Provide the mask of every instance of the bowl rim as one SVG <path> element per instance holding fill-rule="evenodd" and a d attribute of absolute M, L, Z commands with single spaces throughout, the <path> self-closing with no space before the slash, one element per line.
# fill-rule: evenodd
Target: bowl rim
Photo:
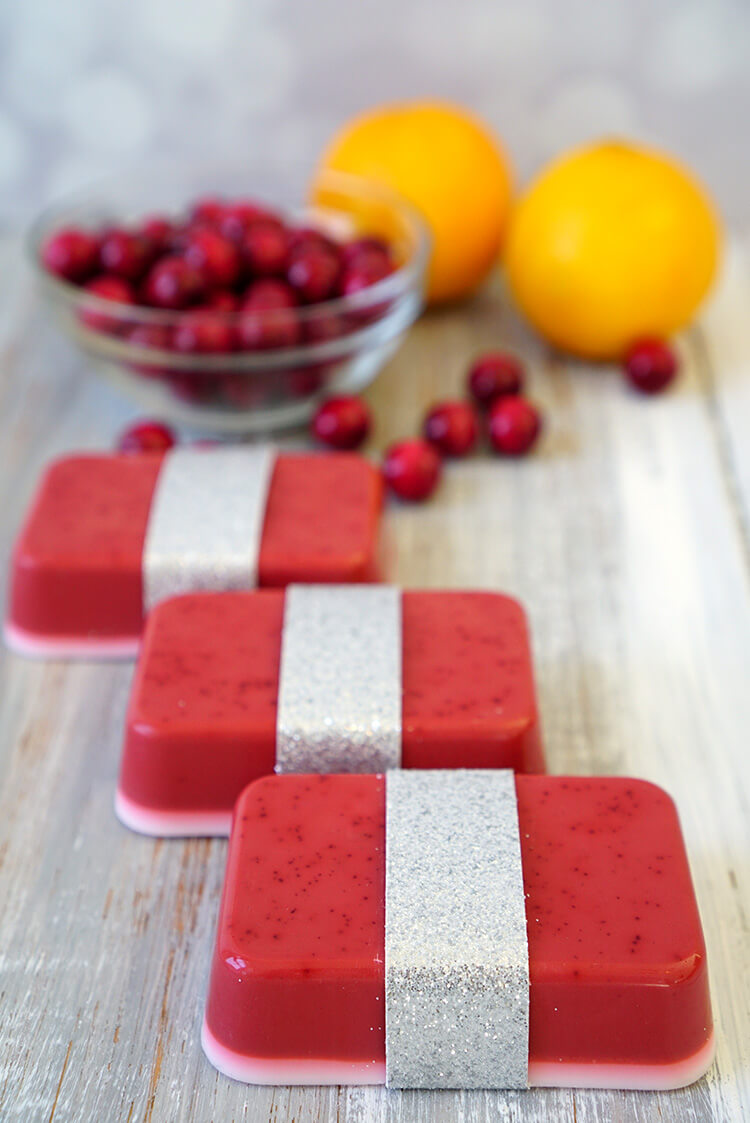
<path fill-rule="evenodd" d="M 133 325 L 150 324 L 173 328 L 184 322 L 185 316 L 210 310 L 198 307 L 171 310 L 114 301 L 91 292 L 48 271 L 43 264 L 40 251 L 43 241 L 53 230 L 70 224 L 64 216 L 76 206 L 92 205 L 96 200 L 97 188 L 113 182 L 111 177 L 93 183 L 88 187 L 61 197 L 44 208 L 28 227 L 24 241 L 25 251 L 37 279 L 49 295 L 59 298 L 73 311 L 86 310 L 116 319 L 129 320 Z M 295 317 L 303 323 L 365 309 L 391 299 L 418 286 L 427 268 L 433 240 L 426 222 L 417 208 L 397 192 L 375 180 L 345 172 L 326 170 L 315 178 L 353 193 L 357 187 L 393 206 L 414 232 L 414 249 L 408 259 L 384 279 L 346 296 L 300 306 L 294 309 Z M 265 356 L 311 354 L 315 348 L 327 348 L 332 340 L 285 348 L 184 356 L 191 359 L 228 358 L 239 354 Z M 347 215 L 346 211 L 308 201 L 300 206 L 299 211 Z M 249 310 L 211 310 L 212 314 L 222 317 L 228 323 L 237 323 Z M 276 320 L 288 313 L 286 309 L 260 309 L 251 313 L 260 320 Z M 175 358 L 179 353 L 135 345 L 140 353 Z M 341 337 L 350 342 L 362 332 L 353 332 Z M 97 331 L 96 336 L 106 337 L 106 333 Z"/>

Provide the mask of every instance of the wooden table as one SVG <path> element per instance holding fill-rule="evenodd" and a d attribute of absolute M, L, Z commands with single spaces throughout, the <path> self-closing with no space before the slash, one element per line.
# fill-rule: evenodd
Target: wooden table
<path fill-rule="evenodd" d="M 391 505 L 388 514 L 399 549 L 395 578 L 405 585 L 499 588 L 522 598 L 531 617 L 543 722 L 551 771 L 637 775 L 669 787 L 681 812 L 708 941 L 718 1039 L 717 1063 L 709 1076 L 688 1090 L 661 1094 L 577 1091 L 399 1093 L 370 1088 L 247 1088 L 219 1076 L 201 1054 L 199 1027 L 226 849 L 225 841 L 156 842 L 127 832 L 111 810 L 131 666 L 29 662 L 3 654 L 0 664 L 0 1120 L 97 1123 L 196 1121 L 421 1121 L 594 1120 L 737 1121 L 750 1117 L 750 275 L 743 249 L 735 245 L 713 306 L 681 343 L 685 372 L 675 392 L 647 401 L 628 393 L 617 373 L 550 359 L 512 317 L 498 291 L 487 291 L 470 306 L 424 317 L 369 394 L 379 425 L 373 452 L 388 440 L 415 431 L 426 403 L 459 392 L 468 358 L 480 349 L 503 343 L 519 349 L 531 366 L 531 391 L 546 411 L 547 433 L 537 454 L 516 464 L 483 456 L 448 467 L 439 496 L 423 507 Z M 108 447 L 133 411 L 89 374 L 38 312 L 11 244 L 0 261 L 0 498 L 3 581 L 12 539 L 43 463 L 62 450 Z"/>

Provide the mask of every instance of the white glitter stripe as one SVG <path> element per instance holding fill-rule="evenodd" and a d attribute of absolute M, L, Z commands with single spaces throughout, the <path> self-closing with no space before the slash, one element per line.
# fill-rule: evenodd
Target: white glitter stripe
<path fill-rule="evenodd" d="M 289 586 L 285 597 L 277 723 L 276 772 L 329 772 L 372 773 L 400 767 L 402 710 L 402 635 L 400 590 L 384 586 Z"/>
<path fill-rule="evenodd" d="M 527 1087 L 529 983 L 525 905 L 515 786 L 513 772 L 480 770 L 432 771 L 390 772 L 386 779 L 386 902 L 385 957 L 386 1083 L 393 1088 L 518 1088 Z"/>
<path fill-rule="evenodd" d="M 156 603 L 171 596 L 189 592 L 252 589 L 257 583 L 257 565 L 274 454 L 268 446 L 223 448 L 179 448 L 168 453 L 159 474 L 149 516 L 143 555 L 143 591 L 144 613 L 148 613 Z"/>

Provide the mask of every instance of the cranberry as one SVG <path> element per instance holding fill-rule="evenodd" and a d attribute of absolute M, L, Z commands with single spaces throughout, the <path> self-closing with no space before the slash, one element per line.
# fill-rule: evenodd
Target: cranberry
<path fill-rule="evenodd" d="M 293 227 L 289 232 L 289 243 L 291 251 L 306 249 L 326 249 L 335 254 L 339 251 L 339 245 L 319 228 L 309 227 Z"/>
<path fill-rule="evenodd" d="M 303 321 L 303 329 L 306 342 L 314 343 L 324 343 L 339 338 L 346 333 L 347 329 L 344 319 L 334 314 L 316 314 Z"/>
<path fill-rule="evenodd" d="M 270 219 L 264 219 L 252 222 L 247 228 L 241 242 L 241 250 L 246 267 L 254 276 L 265 277 L 283 274 L 286 266 L 288 254 L 288 238 L 286 230 L 280 222 Z"/>
<path fill-rule="evenodd" d="M 371 428 L 371 417 L 369 409 L 361 399 L 355 396 L 337 396 L 324 401 L 316 411 L 311 424 L 312 432 L 319 440 L 333 448 L 341 450 L 350 450 L 359 447 L 366 438 Z"/>
<path fill-rule="evenodd" d="M 358 261 L 368 257 L 379 258 L 385 265 L 390 273 L 394 267 L 390 248 L 386 242 L 377 237 L 367 236 L 345 243 L 341 250 L 343 262 L 347 266 L 353 265 Z"/>
<path fill-rule="evenodd" d="M 253 202 L 240 200 L 227 205 L 219 222 L 218 227 L 222 235 L 235 242 L 240 242 L 251 224 L 259 220 L 269 219 L 278 223 L 278 219 L 273 213 Z"/>
<path fill-rule="evenodd" d="M 434 491 L 439 481 L 441 473 L 441 460 L 433 445 L 421 439 L 409 439 L 394 444 L 386 451 L 383 468 L 385 478 L 392 491 L 401 498 L 415 501 L 427 499 Z"/>
<path fill-rule="evenodd" d="M 165 325 L 145 322 L 133 326 L 128 333 L 128 341 L 139 347 L 161 350 L 171 350 L 172 336 L 170 329 Z"/>
<path fill-rule="evenodd" d="M 176 351 L 187 353 L 226 353 L 234 348 L 234 334 L 231 324 L 223 314 L 205 310 L 197 310 L 183 315 L 174 331 L 173 345 Z"/>
<path fill-rule="evenodd" d="M 205 223 L 213 225 L 219 224 L 222 220 L 226 212 L 226 202 L 218 196 L 206 196 L 196 201 L 193 205 L 190 211 L 191 218 L 194 222 Z"/>
<path fill-rule="evenodd" d="M 354 258 L 350 264 L 345 266 L 340 279 L 339 291 L 342 296 L 349 296 L 373 285 L 390 275 L 392 268 L 387 258 L 376 253 L 366 252 Z"/>
<path fill-rule="evenodd" d="M 200 275 L 179 255 L 169 255 L 156 262 L 147 275 L 144 286 L 144 294 L 148 303 L 157 307 L 172 309 L 181 309 L 189 306 L 200 296 L 203 288 Z"/>
<path fill-rule="evenodd" d="M 172 430 L 162 423 L 151 421 L 142 421 L 134 424 L 122 433 L 117 444 L 118 451 L 125 453 L 163 453 L 175 445 L 175 436 Z"/>
<path fill-rule="evenodd" d="M 287 392 L 293 397 L 300 398 L 306 398 L 318 392 L 323 385 L 326 368 L 325 364 L 317 364 L 287 371 L 284 380 Z"/>
<path fill-rule="evenodd" d="M 513 355 L 502 352 L 488 352 L 475 360 L 468 374 L 468 388 L 473 397 L 481 407 L 487 408 L 499 397 L 507 395 L 518 395 L 522 392 L 524 380 L 524 369 L 522 363 Z"/>
<path fill-rule="evenodd" d="M 170 246 L 174 233 L 174 226 L 170 220 L 160 215 L 152 215 L 141 221 L 138 231 L 140 236 L 148 245 L 152 257 L 164 252 Z"/>
<path fill-rule="evenodd" d="M 233 406 L 242 409 L 247 409 L 261 404 L 263 397 L 262 388 L 258 386 L 252 374 L 235 373 L 226 375 L 221 379 L 221 392 L 224 400 Z"/>
<path fill-rule="evenodd" d="M 477 417 L 471 405 L 462 401 L 447 401 L 432 408 L 425 418 L 424 427 L 424 436 L 442 453 L 449 456 L 463 456 L 469 453 L 476 445 L 479 429 Z"/>
<path fill-rule="evenodd" d="M 238 324 L 238 335 L 241 346 L 248 350 L 290 347 L 299 342 L 301 334 L 300 324 L 295 312 L 296 302 L 293 291 L 281 281 L 266 280 L 256 282 L 250 286 L 244 298 Z"/>
<path fill-rule="evenodd" d="M 526 454 L 535 442 L 541 430 L 541 417 L 537 409 L 525 398 L 514 395 L 507 395 L 497 399 L 491 408 L 489 416 L 489 433 L 492 444 L 498 452 L 508 455 L 517 456 Z"/>
<path fill-rule="evenodd" d="M 239 305 L 238 299 L 233 292 L 223 289 L 215 289 L 209 293 L 203 304 L 204 307 L 217 311 L 228 313 L 235 312 Z"/>
<path fill-rule="evenodd" d="M 287 271 L 287 279 L 305 302 L 312 303 L 323 301 L 334 295 L 340 270 L 340 263 L 337 255 L 323 245 L 308 244 L 299 246 L 292 254 Z"/>
<path fill-rule="evenodd" d="M 170 373 L 166 380 L 173 396 L 186 403 L 193 404 L 203 404 L 214 395 L 216 386 L 216 376 L 212 373 L 208 374 L 198 371 L 187 371 L 178 373 Z"/>
<path fill-rule="evenodd" d="M 99 252 L 101 266 L 107 272 L 130 281 L 136 281 L 141 277 L 149 263 L 150 248 L 146 240 L 136 234 L 126 230 L 112 229 L 103 234 Z"/>
<path fill-rule="evenodd" d="M 97 268 L 99 247 L 97 238 L 89 233 L 71 226 L 58 231 L 46 240 L 41 251 L 41 259 L 46 269 L 53 274 L 75 283 L 83 283 Z"/>
<path fill-rule="evenodd" d="M 634 343 L 627 351 L 624 362 L 626 376 L 631 385 L 641 392 L 649 395 L 659 393 L 668 387 L 674 380 L 678 367 L 677 357 L 671 347 L 665 342 L 659 339 L 645 338 Z"/>
<path fill-rule="evenodd" d="M 132 305 L 135 299 L 133 290 L 129 283 L 121 278 L 107 275 L 103 275 L 95 278 L 84 285 L 85 291 L 100 299 L 127 305 Z M 81 320 L 90 330 L 110 333 L 117 332 L 123 325 L 123 319 L 94 308 L 84 308 L 81 313 Z"/>
<path fill-rule="evenodd" d="M 214 286 L 231 286 L 238 278 L 240 271 L 240 258 L 236 247 L 232 242 L 215 231 L 207 227 L 195 229 L 188 237 L 184 252 L 185 261 L 200 274 L 207 288 Z"/>

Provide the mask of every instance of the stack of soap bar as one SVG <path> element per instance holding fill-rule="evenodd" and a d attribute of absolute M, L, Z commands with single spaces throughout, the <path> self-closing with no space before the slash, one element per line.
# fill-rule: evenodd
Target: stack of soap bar
<path fill-rule="evenodd" d="M 516 776 L 530 975 L 529 1081 L 532 1085 L 639 1088 L 673 1088 L 696 1080 L 711 1063 L 713 1039 L 704 940 L 677 816 L 671 800 L 656 786 L 637 780 Z M 236 1079 L 261 1083 L 381 1083 L 385 1074 L 384 987 L 385 778 L 381 776 L 270 776 L 246 788 L 236 808 L 203 1033 L 204 1048 L 216 1067 Z"/>
<path fill-rule="evenodd" d="M 285 594 L 274 590 L 249 593 L 194 594 L 158 604 L 148 619 L 129 706 L 117 805 L 121 819 L 135 829 L 161 835 L 228 834 L 234 802 L 248 782 L 275 771 L 277 710 Z M 517 602 L 499 594 L 480 592 L 405 591 L 402 596 L 402 768 L 507 768 L 524 772 L 544 771 L 528 634 L 523 610 Z"/>
<path fill-rule="evenodd" d="M 134 655 L 143 625 L 142 553 L 152 501 L 162 462 L 161 456 L 81 455 L 58 460 L 47 470 L 15 547 L 6 637 L 11 646 L 22 653 L 52 655 Z M 366 582 L 380 579 L 380 530 L 382 484 L 379 473 L 358 455 L 277 455 L 271 476 L 258 562 L 258 585 L 280 587 L 292 582 Z"/>

